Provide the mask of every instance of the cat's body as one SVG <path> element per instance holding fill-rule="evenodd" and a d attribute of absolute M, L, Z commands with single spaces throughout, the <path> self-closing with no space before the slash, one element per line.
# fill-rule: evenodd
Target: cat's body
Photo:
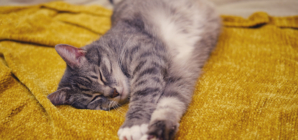
<path fill-rule="evenodd" d="M 126 121 L 118 131 L 118 135 L 121 140 L 156 138 L 165 140 L 169 139 L 173 139 L 178 127 L 181 118 L 191 100 L 192 95 L 196 81 L 200 73 L 202 67 L 208 58 L 210 53 L 215 46 L 220 28 L 220 19 L 212 7 L 206 2 L 202 0 L 125 0 L 116 4 L 112 20 L 113 27 L 103 36 L 98 40 L 80 49 L 77 49 L 68 45 L 57 45 L 56 50 L 68 64 L 66 71 L 60 83 L 57 91 L 48 96 L 54 105 L 65 104 L 69 104 L 77 108 L 96 109 L 107 110 L 129 101 L 129 109 L 126 116 Z"/>

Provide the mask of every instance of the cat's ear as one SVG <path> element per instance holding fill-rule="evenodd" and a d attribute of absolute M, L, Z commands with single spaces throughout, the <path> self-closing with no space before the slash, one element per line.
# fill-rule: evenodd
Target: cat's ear
<path fill-rule="evenodd" d="M 60 89 L 59 89 L 56 91 L 48 95 L 47 98 L 51 101 L 53 105 L 65 105 L 70 104 L 68 98 L 67 99 L 68 95 L 69 93 L 70 95 L 70 88 L 62 88 Z"/>
<path fill-rule="evenodd" d="M 72 68 L 76 68 L 80 67 L 84 63 L 86 59 L 85 57 L 86 51 L 82 49 L 74 47 L 70 45 L 64 44 L 59 44 L 55 46 L 55 48 L 57 52 L 63 59 L 67 64 L 68 65 Z"/>

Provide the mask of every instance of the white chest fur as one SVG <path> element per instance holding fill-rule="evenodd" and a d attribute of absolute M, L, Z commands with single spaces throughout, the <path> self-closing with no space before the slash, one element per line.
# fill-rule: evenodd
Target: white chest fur
<path fill-rule="evenodd" d="M 163 11 L 166 9 L 155 9 L 151 14 L 152 20 L 154 24 L 157 28 L 157 34 L 162 38 L 168 49 L 173 57 L 174 61 L 180 63 L 186 63 L 189 57 L 191 56 L 197 42 L 201 39 L 201 35 L 203 31 L 200 24 L 203 18 L 196 8 L 199 8 L 196 6 L 191 6 L 187 7 L 184 2 L 177 4 L 171 4 L 171 8 L 176 10 L 175 12 Z"/>

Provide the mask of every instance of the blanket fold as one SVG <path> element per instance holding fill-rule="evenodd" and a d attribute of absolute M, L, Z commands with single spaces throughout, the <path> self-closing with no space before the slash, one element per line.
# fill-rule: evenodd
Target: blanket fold
<path fill-rule="evenodd" d="M 182 119 L 176 139 L 182 140 L 205 139 L 298 139 L 298 81 L 298 16 L 286 17 L 272 17 L 265 13 L 259 12 L 245 19 L 239 17 L 224 15 L 222 17 L 224 26 L 216 48 L 204 67 L 203 72 L 197 83 L 192 102 L 188 110 Z M 46 96 L 56 90 L 58 83 L 64 72 L 66 65 L 53 48 L 57 44 L 69 44 L 77 47 L 81 47 L 97 39 L 110 28 L 110 21 L 111 11 L 99 6 L 82 6 L 72 5 L 62 2 L 52 2 L 33 6 L 10 6 L 0 7 L 0 139 L 92 139 L 109 140 L 118 139 L 117 131 L 125 119 L 125 113 L 128 107 L 127 105 L 112 111 L 91 110 L 77 109 L 67 105 L 53 106 Z"/>

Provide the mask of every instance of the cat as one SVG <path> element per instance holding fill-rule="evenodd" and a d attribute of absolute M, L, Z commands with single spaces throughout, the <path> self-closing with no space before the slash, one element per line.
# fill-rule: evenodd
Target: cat
<path fill-rule="evenodd" d="M 77 48 L 66 44 L 59 44 L 55 46 L 56 51 L 63 59 L 67 63 L 67 67 L 56 91 L 48 95 L 48 99 L 55 105 L 67 104 L 80 109 L 109 110 L 129 102 L 129 108 L 125 117 L 125 121 L 118 131 L 119 140 L 136 140 L 143 139 L 172 140 L 177 132 L 180 119 L 187 109 L 192 97 L 196 81 L 201 73 L 201 69 L 215 46 L 221 29 L 221 21 L 219 16 L 212 5 L 208 1 L 202 0 L 123 0 L 116 3 L 112 17 L 112 28 L 98 40 L 81 48 Z"/>

